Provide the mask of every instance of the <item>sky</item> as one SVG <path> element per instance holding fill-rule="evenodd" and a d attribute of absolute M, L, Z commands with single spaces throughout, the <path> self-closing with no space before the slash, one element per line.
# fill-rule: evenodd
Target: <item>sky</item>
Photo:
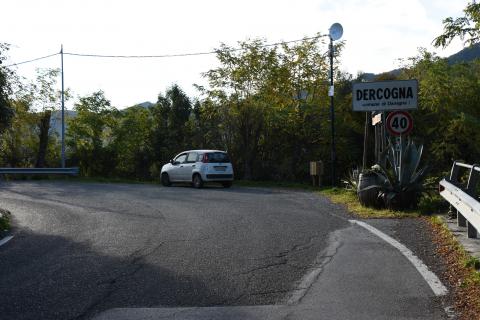
<path fill-rule="evenodd" d="M 313 36 L 318 32 L 326 34 L 333 23 L 341 23 L 344 30 L 342 40 L 347 42 L 340 61 L 340 69 L 355 75 L 359 72 L 379 73 L 400 67 L 399 59 L 415 56 L 420 46 L 434 51 L 440 56 L 448 56 L 462 49 L 462 43 L 456 40 L 444 50 L 431 47 L 431 41 L 443 31 L 442 20 L 447 17 L 459 17 L 469 1 L 461 0 L 240 0 L 178 0 L 174 1 L 148 0 L 1 0 L 0 41 L 11 44 L 7 65 L 59 52 L 62 44 L 65 52 L 107 55 L 161 55 L 212 51 L 222 43 L 233 46 L 239 41 L 262 38 L 269 43 L 294 40 Z M 76 96 L 83 96 L 101 89 L 116 108 L 122 108 L 146 101 L 156 102 L 158 95 L 176 82 L 190 97 L 200 96 L 192 84 L 207 85 L 201 74 L 219 65 L 214 55 L 152 59 L 105 59 L 69 56 L 64 55 L 65 87 L 70 88 Z M 34 80 L 37 68 L 60 68 L 60 55 L 17 66 L 17 74 Z M 73 100 L 66 104 L 71 109 Z"/>

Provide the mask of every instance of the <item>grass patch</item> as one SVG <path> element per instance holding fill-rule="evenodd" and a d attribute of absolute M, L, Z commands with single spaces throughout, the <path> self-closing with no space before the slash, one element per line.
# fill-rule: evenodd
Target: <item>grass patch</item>
<path fill-rule="evenodd" d="M 320 191 L 320 193 L 330 199 L 334 203 L 342 204 L 346 205 L 348 211 L 357 216 L 361 218 L 405 218 L 418 217 L 421 213 L 418 211 L 396 211 L 385 209 L 378 209 L 365 207 L 361 205 L 356 194 L 353 190 L 349 190 L 341 188 L 327 188 Z"/>
<path fill-rule="evenodd" d="M 448 211 L 449 203 L 436 192 L 436 193 L 425 196 L 422 197 L 418 205 L 418 209 L 422 215 L 433 215 Z"/>

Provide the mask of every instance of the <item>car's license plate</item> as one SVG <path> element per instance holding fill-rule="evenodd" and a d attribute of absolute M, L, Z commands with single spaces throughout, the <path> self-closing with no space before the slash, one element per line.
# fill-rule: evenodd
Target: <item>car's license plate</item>
<path fill-rule="evenodd" d="M 226 169 L 226 167 L 224 166 L 214 166 L 214 169 L 217 171 L 225 171 Z"/>

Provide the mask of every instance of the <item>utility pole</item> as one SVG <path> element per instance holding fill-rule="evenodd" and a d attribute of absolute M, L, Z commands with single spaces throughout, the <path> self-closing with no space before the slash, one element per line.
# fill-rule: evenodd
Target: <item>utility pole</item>
<path fill-rule="evenodd" d="M 330 43 L 329 47 L 330 59 L 330 88 L 329 92 L 330 98 L 330 103 L 331 125 L 331 150 L 332 172 L 332 186 L 335 186 L 336 182 L 336 157 L 335 134 L 335 126 L 334 103 L 334 78 L 333 71 L 334 73 L 333 64 L 333 58 L 334 54 L 333 41 L 332 37 L 330 35 Z"/>
<path fill-rule="evenodd" d="M 335 126 L 334 103 L 334 71 L 333 64 L 334 50 L 333 41 L 339 40 L 343 34 L 343 28 L 340 23 L 335 23 L 330 27 L 329 31 L 330 45 L 329 43 L 330 66 L 330 86 L 329 90 L 330 102 L 331 124 L 331 150 L 332 172 L 332 186 L 336 186 L 336 157 L 335 134 Z"/>
<path fill-rule="evenodd" d="M 64 74 L 63 53 L 63 45 L 62 43 L 60 52 L 61 56 L 61 108 L 62 106 L 61 117 L 62 124 L 61 131 L 61 167 L 65 169 L 65 133 L 64 104 Z"/>

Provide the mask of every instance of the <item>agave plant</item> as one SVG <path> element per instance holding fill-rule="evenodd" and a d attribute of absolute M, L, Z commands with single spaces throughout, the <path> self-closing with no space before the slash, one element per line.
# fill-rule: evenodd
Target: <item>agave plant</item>
<path fill-rule="evenodd" d="M 346 189 L 352 190 L 356 190 L 358 189 L 359 175 L 359 169 L 357 168 L 355 168 L 349 171 L 349 174 L 345 179 L 341 180 L 344 185 L 345 185 Z"/>
<path fill-rule="evenodd" d="M 378 185 L 380 189 L 378 196 L 384 203 L 387 208 L 396 209 L 404 209 L 416 207 L 420 197 L 424 191 L 423 182 L 428 171 L 428 166 L 418 170 L 423 150 L 423 145 L 417 147 L 411 138 L 406 139 L 402 137 L 396 147 L 390 140 L 388 146 L 380 156 L 380 162 L 371 168 L 376 173 Z"/>

